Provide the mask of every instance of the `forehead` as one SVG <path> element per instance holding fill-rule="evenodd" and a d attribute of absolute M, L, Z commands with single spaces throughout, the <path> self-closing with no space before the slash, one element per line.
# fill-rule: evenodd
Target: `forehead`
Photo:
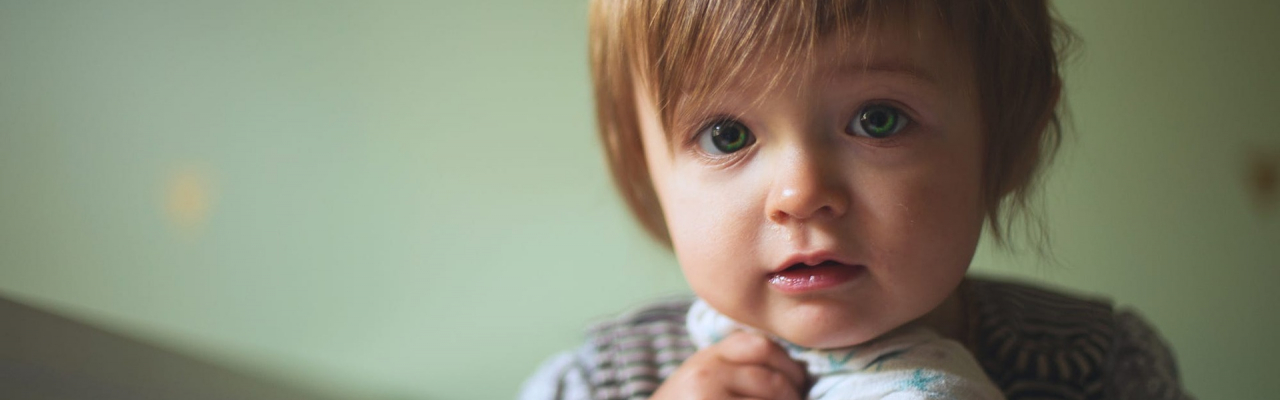
<path fill-rule="evenodd" d="M 660 104 L 670 104 L 664 111 L 664 119 L 670 122 L 679 114 L 697 114 L 722 102 L 759 102 L 772 95 L 799 87 L 821 87 L 836 80 L 898 78 L 944 90 L 969 85 L 974 78 L 972 58 L 968 56 L 968 45 L 953 19 L 947 19 L 935 10 L 915 2 L 916 6 L 884 12 L 824 29 L 807 43 L 799 44 L 792 40 L 776 40 L 743 50 L 739 57 L 710 55 L 687 60 L 685 68 L 668 72 L 675 76 L 660 77 L 659 81 L 675 83 L 675 87 L 652 87 Z"/>
<path fill-rule="evenodd" d="M 871 28 L 854 35 L 830 35 L 821 38 L 816 47 L 812 78 L 821 80 L 861 74 L 885 74 L 896 75 L 938 86 L 953 84 L 959 79 L 969 77 L 974 64 L 967 54 L 967 43 L 952 29 L 933 13 L 918 13 L 914 17 L 908 18 L 904 16 L 883 20 Z"/>

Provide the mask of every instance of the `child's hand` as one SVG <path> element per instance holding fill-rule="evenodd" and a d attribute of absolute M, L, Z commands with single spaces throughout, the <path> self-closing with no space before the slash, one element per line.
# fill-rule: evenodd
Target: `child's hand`
<path fill-rule="evenodd" d="M 652 399 L 740 399 L 799 400 L 805 397 L 800 392 L 805 389 L 807 379 L 803 367 L 791 359 L 781 347 L 761 336 L 738 331 L 715 344 L 700 350 L 685 361 L 658 389 Z"/>

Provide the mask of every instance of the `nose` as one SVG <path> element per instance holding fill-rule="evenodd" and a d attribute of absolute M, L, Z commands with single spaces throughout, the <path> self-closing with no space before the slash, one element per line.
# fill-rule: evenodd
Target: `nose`
<path fill-rule="evenodd" d="M 821 150 L 797 148 L 787 153 L 777 167 L 774 183 L 770 191 L 766 208 L 767 217 L 774 223 L 783 224 L 821 218 L 838 218 L 846 212 L 850 205 L 850 195 L 841 178 L 842 174 L 840 163 L 832 157 L 826 157 Z"/>

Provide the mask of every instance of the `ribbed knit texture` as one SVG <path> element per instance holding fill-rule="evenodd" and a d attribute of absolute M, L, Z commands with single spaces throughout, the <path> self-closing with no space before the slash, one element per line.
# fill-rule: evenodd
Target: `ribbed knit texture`
<path fill-rule="evenodd" d="M 1012 400 L 1035 399 L 1191 399 L 1181 386 L 1173 355 L 1156 331 L 1135 313 L 1114 310 L 1108 302 L 1083 299 L 1025 285 L 970 278 L 964 287 L 972 322 L 973 354 L 989 378 Z M 692 298 L 657 303 L 602 323 L 590 330 L 588 346 L 548 364 L 526 384 L 522 399 L 644 399 L 650 397 L 665 378 L 696 350 L 684 325 Z"/>

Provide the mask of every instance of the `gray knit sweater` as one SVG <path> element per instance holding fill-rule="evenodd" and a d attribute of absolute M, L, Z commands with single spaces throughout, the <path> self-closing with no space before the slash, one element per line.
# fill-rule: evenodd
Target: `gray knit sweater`
<path fill-rule="evenodd" d="M 1172 352 L 1154 329 L 1135 312 L 1114 309 L 1109 302 L 1083 299 L 1028 285 L 971 278 L 959 289 L 964 291 L 970 318 L 971 350 L 991 380 L 1011 399 L 1192 399 L 1181 384 Z M 588 342 L 575 352 L 565 353 L 546 361 L 526 383 L 521 394 L 521 400 L 580 399 L 647 399 L 666 377 L 696 350 L 685 330 L 685 317 L 692 299 L 678 299 L 656 303 L 599 324 L 588 331 Z"/>

